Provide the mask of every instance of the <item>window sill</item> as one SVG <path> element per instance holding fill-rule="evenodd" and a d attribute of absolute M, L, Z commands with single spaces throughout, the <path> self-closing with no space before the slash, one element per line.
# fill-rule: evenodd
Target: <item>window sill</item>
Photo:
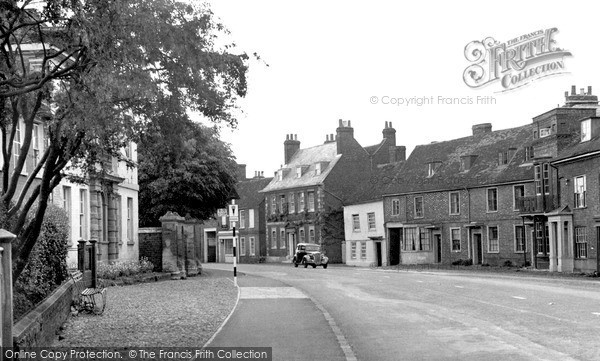
<path fill-rule="evenodd" d="M 460 216 L 460 213 L 449 213 L 450 216 Z"/>
<path fill-rule="evenodd" d="M 583 206 L 581 207 L 575 207 L 572 209 L 577 210 L 582 210 L 587 208 L 587 206 Z"/>
<path fill-rule="evenodd" d="M 498 210 L 487 210 L 486 213 L 498 213 Z"/>

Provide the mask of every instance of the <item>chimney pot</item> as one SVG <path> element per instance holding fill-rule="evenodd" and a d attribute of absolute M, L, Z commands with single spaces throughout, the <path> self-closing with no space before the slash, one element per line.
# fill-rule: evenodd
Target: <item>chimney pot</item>
<path fill-rule="evenodd" d="M 388 123 L 386 120 L 385 124 L 385 128 L 388 128 Z"/>
<path fill-rule="evenodd" d="M 294 134 L 294 140 L 297 140 L 297 134 Z"/>
<path fill-rule="evenodd" d="M 341 119 L 339 119 L 339 127 L 343 127 L 343 120 Z"/>
<path fill-rule="evenodd" d="M 580 88 L 580 95 L 585 95 L 584 88 Z"/>
<path fill-rule="evenodd" d="M 574 85 L 572 85 L 571 90 L 571 95 L 576 95 L 576 86 Z"/>
<path fill-rule="evenodd" d="M 390 120 L 389 124 L 389 128 L 390 128 L 394 127 L 392 125 L 392 123 Z"/>
<path fill-rule="evenodd" d="M 333 134 L 330 134 L 330 139 L 331 141 L 335 141 L 335 138 Z"/>
<path fill-rule="evenodd" d="M 351 127 L 351 122 L 352 121 L 348 120 L 348 127 Z"/>
<path fill-rule="evenodd" d="M 592 95 L 592 86 L 588 86 L 588 95 Z"/>
<path fill-rule="evenodd" d="M 565 91 L 565 97 L 568 97 L 569 93 L 568 91 Z"/>

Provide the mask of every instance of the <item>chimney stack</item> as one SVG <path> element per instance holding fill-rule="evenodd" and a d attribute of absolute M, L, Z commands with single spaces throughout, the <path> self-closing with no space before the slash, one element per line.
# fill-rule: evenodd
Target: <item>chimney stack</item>
<path fill-rule="evenodd" d="M 571 93 L 569 96 L 568 92 L 565 92 L 565 107 L 576 107 L 593 108 L 597 107 L 598 103 L 598 97 L 592 94 L 592 87 L 588 85 L 587 92 L 585 92 L 585 88 L 580 88 L 580 93 L 576 95 L 576 86 L 572 85 L 571 89 Z"/>
<path fill-rule="evenodd" d="M 297 134 L 288 134 L 287 136 L 286 134 L 286 139 L 284 142 L 284 156 L 285 164 L 289 163 L 292 157 L 300 148 L 300 141 L 297 140 Z"/>
<path fill-rule="evenodd" d="M 385 145 L 392 146 L 396 146 L 396 131 L 392 126 L 392 122 L 390 121 L 391 122 L 386 121 L 385 123 L 385 127 L 382 132 L 383 136 L 383 138 L 387 140 Z"/>
<path fill-rule="evenodd" d="M 351 120 L 345 121 L 339 118 L 339 126 L 336 130 L 336 136 L 335 140 L 337 144 L 337 154 L 342 154 L 349 151 L 352 147 L 355 142 L 353 134 L 353 129 L 351 126 Z"/>
<path fill-rule="evenodd" d="M 238 181 L 242 181 L 247 179 L 246 176 L 246 164 L 237 164 L 237 177 Z"/>
<path fill-rule="evenodd" d="M 490 123 L 480 123 L 482 124 L 477 124 L 472 126 L 472 135 L 475 136 L 479 136 L 487 133 L 491 133 L 492 131 L 492 124 Z"/>

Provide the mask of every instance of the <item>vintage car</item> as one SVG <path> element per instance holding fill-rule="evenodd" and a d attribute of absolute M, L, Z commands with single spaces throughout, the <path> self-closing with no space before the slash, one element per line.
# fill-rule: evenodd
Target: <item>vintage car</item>
<path fill-rule="evenodd" d="M 296 249 L 295 255 L 293 261 L 294 267 L 298 267 L 299 264 L 303 264 L 306 269 L 310 264 L 314 268 L 320 265 L 327 269 L 328 263 L 328 258 L 325 254 L 321 253 L 321 246 L 317 244 L 305 243 L 298 243 Z"/>

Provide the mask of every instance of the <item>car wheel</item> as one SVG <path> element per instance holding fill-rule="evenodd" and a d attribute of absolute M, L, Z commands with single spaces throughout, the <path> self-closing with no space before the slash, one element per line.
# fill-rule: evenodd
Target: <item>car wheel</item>
<path fill-rule="evenodd" d="M 328 265 L 329 264 L 323 264 L 323 268 L 326 269 Z"/>
<path fill-rule="evenodd" d="M 307 268 L 308 266 L 308 265 L 303 259 L 304 268 Z"/>
<path fill-rule="evenodd" d="M 315 264 L 313 264 L 312 267 L 315 268 L 318 266 Z"/>
<path fill-rule="evenodd" d="M 292 264 L 293 262 L 294 267 L 298 267 L 298 263 L 296 262 L 296 258 L 294 258 Z"/>

